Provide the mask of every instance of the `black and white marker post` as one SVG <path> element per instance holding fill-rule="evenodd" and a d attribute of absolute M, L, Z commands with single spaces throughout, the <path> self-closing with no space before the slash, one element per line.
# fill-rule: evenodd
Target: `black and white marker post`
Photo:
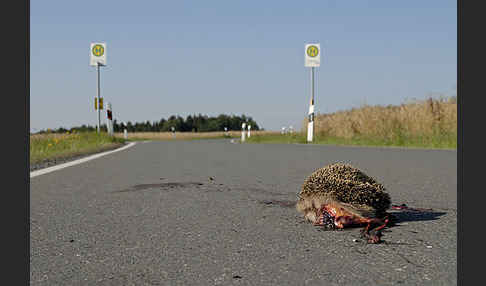
<path fill-rule="evenodd" d="M 106 65 L 106 43 L 91 43 L 90 50 L 90 66 L 97 66 L 97 96 L 95 104 L 95 109 L 97 106 L 98 112 L 97 132 L 100 133 L 101 119 L 100 111 L 102 108 L 102 104 L 100 98 L 100 67 Z"/>
<path fill-rule="evenodd" d="M 107 130 L 109 135 L 112 136 L 113 136 L 113 130 L 112 113 L 112 108 L 111 103 L 107 103 Z"/>
<path fill-rule="evenodd" d="M 311 96 L 308 117 L 307 142 L 313 142 L 314 129 L 315 95 L 315 67 L 320 67 L 320 43 L 314 44 L 305 44 L 305 67 L 311 67 Z"/>
<path fill-rule="evenodd" d="M 245 138 L 246 132 L 245 133 L 246 129 L 245 131 L 246 127 L 246 123 L 242 123 L 242 132 L 241 137 L 242 135 L 241 140 L 243 142 L 245 142 Z"/>

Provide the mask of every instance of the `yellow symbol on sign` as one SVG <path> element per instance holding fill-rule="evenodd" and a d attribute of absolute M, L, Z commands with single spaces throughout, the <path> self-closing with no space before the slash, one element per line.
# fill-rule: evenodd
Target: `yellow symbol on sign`
<path fill-rule="evenodd" d="M 307 55 L 310 57 L 316 57 L 318 55 L 319 51 L 318 47 L 313 45 L 312 45 L 308 47 L 307 51 Z"/>
<path fill-rule="evenodd" d="M 101 98 L 103 97 L 99 98 L 99 104 L 100 110 L 103 109 L 103 98 Z M 95 110 L 99 109 L 98 108 L 98 98 L 95 97 Z"/>
<path fill-rule="evenodd" d="M 98 56 L 96 57 L 100 57 L 103 56 L 104 52 L 104 47 L 102 45 L 98 44 L 97 44 L 93 46 L 92 51 L 93 55 Z"/>

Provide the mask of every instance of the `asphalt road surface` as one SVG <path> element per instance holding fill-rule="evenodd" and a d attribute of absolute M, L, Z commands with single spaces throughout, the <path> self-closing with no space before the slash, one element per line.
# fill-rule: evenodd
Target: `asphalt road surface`
<path fill-rule="evenodd" d="M 30 277 L 32 285 L 394 285 L 457 285 L 457 180 L 456 151 L 407 149 L 274 144 L 234 144 L 227 140 L 197 140 L 195 141 L 141 142 L 128 149 L 71 167 L 32 178 L 30 184 L 31 238 Z M 382 244 L 367 244 L 359 238 L 360 228 L 340 231 L 323 231 L 307 222 L 296 212 L 294 204 L 302 183 L 315 169 L 334 162 L 350 163 L 385 185 L 394 205 L 406 203 L 409 207 L 433 209 L 427 212 L 396 212 L 398 225 L 385 229 Z"/>

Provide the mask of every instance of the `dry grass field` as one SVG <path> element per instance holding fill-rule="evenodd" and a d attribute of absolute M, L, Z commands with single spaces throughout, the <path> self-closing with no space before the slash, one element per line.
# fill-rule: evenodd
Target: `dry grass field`
<path fill-rule="evenodd" d="M 445 143 L 451 147 L 456 147 L 457 142 L 457 101 L 453 98 L 447 98 L 435 99 L 429 98 L 428 100 L 416 101 L 396 106 L 364 106 L 330 114 L 317 114 L 315 117 L 315 134 L 321 137 L 327 137 L 347 139 L 360 138 L 371 138 L 385 142 L 395 142 L 400 146 L 400 142 L 413 141 L 420 145 L 435 145 Z M 304 122 L 305 131 L 307 126 L 307 118 Z"/>

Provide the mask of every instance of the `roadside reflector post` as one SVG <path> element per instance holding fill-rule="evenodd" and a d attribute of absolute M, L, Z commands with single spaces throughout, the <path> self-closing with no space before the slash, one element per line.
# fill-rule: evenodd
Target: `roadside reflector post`
<path fill-rule="evenodd" d="M 173 125 L 171 128 L 173 135 L 174 140 L 175 138 L 175 128 Z"/>
<path fill-rule="evenodd" d="M 112 108 L 111 103 L 107 103 L 107 130 L 109 135 L 112 136 L 113 136 L 113 130 L 112 113 Z"/>
<path fill-rule="evenodd" d="M 123 133 L 124 131 L 124 139 L 128 139 L 127 130 L 127 126 L 126 128 L 127 124 L 126 126 L 125 122 L 122 122 L 122 124 L 124 129 Z"/>
<path fill-rule="evenodd" d="M 226 127 L 224 127 L 225 136 L 228 137 L 229 137 L 228 130 L 228 128 Z"/>
<path fill-rule="evenodd" d="M 243 142 L 245 142 L 245 137 L 246 131 L 245 133 L 246 129 L 245 131 L 246 127 L 246 123 L 242 123 L 242 133 L 241 137 L 242 135 L 241 140 Z"/>
<path fill-rule="evenodd" d="M 251 126 L 252 125 L 248 125 L 248 138 L 250 138 L 251 132 L 250 134 Z"/>
<path fill-rule="evenodd" d="M 312 142 L 314 133 L 314 121 L 315 89 L 315 67 L 320 67 L 320 46 L 319 42 L 314 44 L 305 44 L 305 67 L 311 67 L 311 97 L 309 110 L 308 117 L 307 142 Z"/>

